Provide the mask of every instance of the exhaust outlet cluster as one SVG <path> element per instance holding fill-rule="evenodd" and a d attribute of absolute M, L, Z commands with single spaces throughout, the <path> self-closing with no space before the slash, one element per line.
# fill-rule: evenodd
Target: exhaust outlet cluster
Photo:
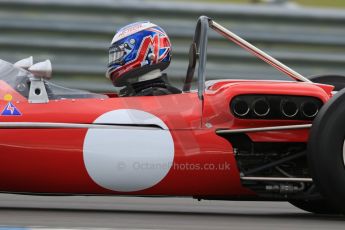
<path fill-rule="evenodd" d="M 260 95 L 254 94 L 252 95 L 239 95 L 233 98 L 229 105 L 230 105 L 230 110 L 233 115 L 238 118 L 245 119 L 256 119 L 295 120 L 311 120 L 315 118 L 323 104 L 321 100 L 317 98 L 308 96 L 280 95 Z"/>

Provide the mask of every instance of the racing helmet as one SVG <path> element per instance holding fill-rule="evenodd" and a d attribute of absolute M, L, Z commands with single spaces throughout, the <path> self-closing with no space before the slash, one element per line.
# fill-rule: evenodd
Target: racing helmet
<path fill-rule="evenodd" d="M 127 85 L 129 83 L 139 82 L 141 76 L 153 70 L 158 69 L 163 70 L 167 68 L 170 63 L 171 57 L 171 44 L 169 38 L 164 30 L 160 27 L 148 21 L 144 21 L 142 22 L 136 22 L 119 29 L 113 38 L 109 51 L 109 61 L 106 76 L 113 81 L 114 86 L 119 87 Z"/>

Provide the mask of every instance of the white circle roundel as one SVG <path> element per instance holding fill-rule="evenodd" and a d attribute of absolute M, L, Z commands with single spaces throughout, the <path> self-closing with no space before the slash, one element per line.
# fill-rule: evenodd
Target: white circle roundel
<path fill-rule="evenodd" d="M 127 126 L 108 129 L 90 128 L 87 132 L 84 142 L 83 151 L 84 163 L 88 173 L 95 183 L 106 189 L 122 192 L 129 192 L 138 191 L 152 187 L 162 180 L 168 173 L 173 163 L 174 157 L 174 143 L 170 132 L 162 120 L 152 114 L 143 111 L 130 109 L 122 109 L 108 112 L 95 119 L 94 124 L 115 124 L 132 125 L 129 129 Z M 163 129 L 147 128 L 133 125 L 157 125 Z"/>

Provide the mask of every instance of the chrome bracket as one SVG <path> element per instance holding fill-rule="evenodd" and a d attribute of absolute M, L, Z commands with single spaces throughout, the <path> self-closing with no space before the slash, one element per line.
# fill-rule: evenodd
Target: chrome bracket
<path fill-rule="evenodd" d="M 30 78 L 30 84 L 29 97 L 28 99 L 29 103 L 34 103 L 32 104 L 39 103 L 48 103 L 49 101 L 48 95 L 46 90 L 44 82 L 42 78 L 38 78 L 32 77 L 34 78 Z"/>

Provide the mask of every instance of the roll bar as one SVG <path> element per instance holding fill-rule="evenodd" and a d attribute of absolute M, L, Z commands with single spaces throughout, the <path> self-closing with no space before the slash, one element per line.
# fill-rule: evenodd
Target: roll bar
<path fill-rule="evenodd" d="M 192 41 L 196 44 L 196 50 L 199 58 L 198 73 L 198 96 L 200 100 L 203 100 L 204 90 L 205 92 L 206 70 L 207 53 L 208 33 L 208 28 L 212 29 L 227 39 L 233 42 L 255 56 L 259 58 L 270 65 L 275 68 L 279 71 L 283 73 L 297 81 L 307 82 L 311 82 L 311 81 L 282 63 L 277 60 L 263 51 L 251 44 L 237 35 L 206 16 L 200 16 L 197 22 L 195 33 Z M 184 89 L 190 90 L 193 75 L 192 73 L 190 78 L 187 77 L 185 82 Z"/>

